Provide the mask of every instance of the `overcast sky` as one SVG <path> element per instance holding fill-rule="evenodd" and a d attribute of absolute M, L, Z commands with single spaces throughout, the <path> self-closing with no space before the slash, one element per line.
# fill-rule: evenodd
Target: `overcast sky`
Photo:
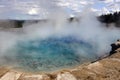
<path fill-rule="evenodd" d="M 113 12 L 115 11 L 119 11 L 120 9 L 120 0 L 0 0 L 0 18 L 9 19 L 41 19 L 46 18 L 46 14 L 47 16 L 48 14 L 53 12 L 57 10 L 61 10 L 61 9 L 70 14 L 75 14 L 73 13 L 81 12 L 86 6 L 91 5 L 91 10 L 96 12 L 100 14 L 105 13 Z"/>

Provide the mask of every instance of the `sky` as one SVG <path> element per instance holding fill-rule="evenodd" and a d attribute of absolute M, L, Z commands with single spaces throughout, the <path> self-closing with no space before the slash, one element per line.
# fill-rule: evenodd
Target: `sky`
<path fill-rule="evenodd" d="M 89 8 L 93 11 L 99 14 L 106 14 L 111 12 L 120 11 L 120 0 L 0 0 L 0 19 L 43 19 L 47 17 L 47 15 L 48 15 L 53 12 L 58 10 L 61 11 L 61 10 L 64 11 L 70 15 L 74 15 L 74 14 L 82 11 L 85 7 L 89 5 L 90 6 Z"/>

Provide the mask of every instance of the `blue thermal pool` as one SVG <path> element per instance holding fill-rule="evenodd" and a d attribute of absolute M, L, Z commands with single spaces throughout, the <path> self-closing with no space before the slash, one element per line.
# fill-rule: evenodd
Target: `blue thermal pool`
<path fill-rule="evenodd" d="M 69 68 L 74 67 L 81 64 L 82 63 L 87 61 L 91 61 L 95 59 L 95 53 L 92 46 L 86 42 L 81 41 L 76 39 L 76 38 L 71 37 L 67 37 L 57 38 L 52 37 L 52 38 L 43 39 L 29 40 L 18 41 L 15 47 L 10 50 L 17 55 L 15 55 L 17 63 L 21 69 L 24 69 L 28 71 L 51 71 L 60 69 L 65 68 Z"/>

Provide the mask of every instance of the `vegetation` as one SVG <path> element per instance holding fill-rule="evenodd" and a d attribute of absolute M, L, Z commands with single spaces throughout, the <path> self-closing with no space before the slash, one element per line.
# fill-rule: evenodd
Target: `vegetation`
<path fill-rule="evenodd" d="M 114 13 L 112 15 L 112 13 L 99 16 L 98 19 L 99 21 L 106 24 L 106 26 L 109 26 L 110 23 L 115 23 L 115 24 L 116 27 L 120 27 L 120 12 L 116 12 Z"/>

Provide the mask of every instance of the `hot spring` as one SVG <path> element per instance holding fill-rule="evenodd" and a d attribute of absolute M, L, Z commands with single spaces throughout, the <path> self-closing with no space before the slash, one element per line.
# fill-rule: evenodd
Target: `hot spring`
<path fill-rule="evenodd" d="M 119 37 L 120 31 L 116 28 L 111 26 L 110 28 L 106 28 L 105 25 L 101 24 L 97 19 L 95 15 L 94 16 L 92 12 L 86 11 L 86 13 L 81 13 L 81 17 L 78 16 L 78 20 L 74 20 L 70 22 L 66 16 L 67 15 L 60 14 L 55 16 L 59 16 L 56 18 L 48 19 L 48 21 L 39 22 L 35 23 L 28 25 L 28 23 L 24 23 L 22 28 L 17 31 L 13 32 L 5 31 L 0 31 L 0 54 L 0 65 L 6 65 L 11 66 L 14 68 L 21 69 L 25 71 L 31 71 L 35 72 L 46 71 L 52 71 L 67 68 L 72 68 L 86 62 L 90 62 L 98 59 L 98 58 L 108 54 L 110 50 L 111 49 L 110 44 L 116 41 L 120 36 Z"/>
<path fill-rule="evenodd" d="M 74 37 L 49 37 L 49 38 L 41 40 L 39 39 L 32 40 L 28 40 L 18 41 L 14 48 L 13 48 L 7 51 L 10 53 L 15 53 L 15 55 L 16 61 L 19 67 L 20 68 L 29 71 L 51 71 L 60 69 L 65 68 L 71 68 L 77 66 L 82 63 L 85 62 L 91 61 L 95 60 L 97 56 L 95 54 L 92 49 L 93 49 L 92 45 L 86 42 L 84 42 Z M 86 50 L 90 52 L 86 53 L 82 50 Z"/>

